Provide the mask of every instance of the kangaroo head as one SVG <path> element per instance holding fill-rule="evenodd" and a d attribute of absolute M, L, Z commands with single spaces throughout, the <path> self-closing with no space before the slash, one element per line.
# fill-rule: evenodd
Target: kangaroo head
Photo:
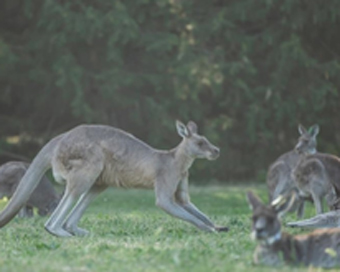
<path fill-rule="evenodd" d="M 176 125 L 178 134 L 183 138 L 183 144 L 185 151 L 187 155 L 193 158 L 205 158 L 211 160 L 217 159 L 219 155 L 219 148 L 210 143 L 208 139 L 203 136 L 198 134 L 197 129 L 197 125 L 192 120 L 186 125 L 179 121 L 176 121 Z"/>
<path fill-rule="evenodd" d="M 318 135 L 319 131 L 319 127 L 317 124 L 310 127 L 308 131 L 300 124 L 298 128 L 300 135 L 297 145 L 295 146 L 295 150 L 300 154 L 312 154 L 316 153 L 316 148 L 317 144 L 316 137 Z"/>
<path fill-rule="evenodd" d="M 257 240 L 265 244 L 272 244 L 281 238 L 281 225 L 280 218 L 283 214 L 289 210 L 294 201 L 295 197 L 295 192 L 285 196 L 280 196 L 276 199 L 269 205 L 265 205 L 253 192 L 249 191 L 247 193 L 247 199 L 249 203 L 251 209 L 253 213 L 252 218 L 252 233 L 251 235 L 254 240 Z"/>

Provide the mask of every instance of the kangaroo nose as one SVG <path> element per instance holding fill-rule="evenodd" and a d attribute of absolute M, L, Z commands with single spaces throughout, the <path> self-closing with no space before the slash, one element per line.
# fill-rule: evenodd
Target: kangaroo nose
<path fill-rule="evenodd" d="M 214 150 L 214 153 L 217 155 L 221 154 L 220 153 L 220 149 L 216 147 Z"/>

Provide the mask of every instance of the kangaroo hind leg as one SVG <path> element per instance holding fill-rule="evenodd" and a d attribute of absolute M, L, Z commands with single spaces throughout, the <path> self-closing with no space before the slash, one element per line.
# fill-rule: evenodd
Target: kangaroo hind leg
<path fill-rule="evenodd" d="M 45 229 L 50 233 L 56 236 L 61 237 L 69 237 L 73 235 L 62 228 L 62 224 L 69 210 L 72 206 L 75 200 L 74 196 L 66 189 L 64 194 L 59 204 L 55 210 L 45 224 Z"/>
<path fill-rule="evenodd" d="M 84 236 L 88 234 L 88 231 L 78 227 L 78 223 L 83 214 L 90 203 L 95 197 L 107 188 L 107 186 L 100 186 L 94 185 L 89 191 L 83 194 L 71 212 L 68 218 L 64 224 L 64 229 L 70 233 L 76 236 Z"/>
<path fill-rule="evenodd" d="M 62 227 L 75 201 L 77 201 L 82 195 L 86 196 L 89 192 L 98 178 L 103 168 L 101 163 L 91 164 L 87 163 L 81 168 L 66 174 L 65 180 L 66 178 L 66 187 L 64 195 L 57 207 L 45 225 L 45 229 L 52 234 L 57 236 L 64 237 L 68 237 L 74 235 Z M 79 203 L 83 202 L 80 198 Z"/>

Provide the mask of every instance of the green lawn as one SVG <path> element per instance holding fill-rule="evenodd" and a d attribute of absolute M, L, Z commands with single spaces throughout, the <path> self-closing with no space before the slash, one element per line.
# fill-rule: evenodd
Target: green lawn
<path fill-rule="evenodd" d="M 242 186 L 215 187 L 191 187 L 191 199 L 200 209 L 211 217 L 217 224 L 230 226 L 230 231 L 226 233 L 205 233 L 198 230 L 189 224 L 173 218 L 164 213 L 154 205 L 154 196 L 152 191 L 111 189 L 102 194 L 89 208 L 81 220 L 80 226 L 91 231 L 89 236 L 81 238 L 56 238 L 46 232 L 43 227 L 46 218 L 16 219 L 0 230 L 0 271 L 72 271 L 174 271 L 178 272 L 183 271 L 207 272 L 216 271 L 307 271 L 303 269 L 285 267 L 278 269 L 257 267 L 252 264 L 252 254 L 256 244 L 250 240 L 250 211 L 244 195 L 248 187 L 255 190 L 266 200 L 266 187 Z M 309 267 L 308 271 L 321 271 Z M 288 219 L 294 219 L 294 215 L 289 215 Z"/>

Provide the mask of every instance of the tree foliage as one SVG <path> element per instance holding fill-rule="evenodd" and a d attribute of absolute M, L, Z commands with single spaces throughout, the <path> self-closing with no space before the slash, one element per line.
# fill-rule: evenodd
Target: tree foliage
<path fill-rule="evenodd" d="M 319 123 L 321 127 L 319 150 L 332 153 L 338 153 L 340 140 L 336 132 L 338 127 L 340 56 L 339 38 L 337 26 L 340 21 L 340 1 L 303 0 L 213 1 L 195 0 L 128 0 L 124 1 L 104 0 L 93 1 L 87 0 L 2 0 L 0 6 L 0 128 L 2 160 L 8 160 L 7 150 L 31 158 L 43 143 L 52 137 L 80 123 L 101 123 L 113 125 L 129 131 L 157 148 L 172 148 L 179 140 L 174 127 L 174 119 L 196 120 L 201 131 L 214 143 L 221 147 L 222 157 L 214 163 L 200 162 L 195 166 L 195 176 L 223 180 L 247 179 L 262 176 L 269 163 L 279 155 L 293 147 L 297 137 L 297 125 Z M 8 136 L 21 135 L 27 142 L 36 144 L 15 146 L 8 141 Z"/>

